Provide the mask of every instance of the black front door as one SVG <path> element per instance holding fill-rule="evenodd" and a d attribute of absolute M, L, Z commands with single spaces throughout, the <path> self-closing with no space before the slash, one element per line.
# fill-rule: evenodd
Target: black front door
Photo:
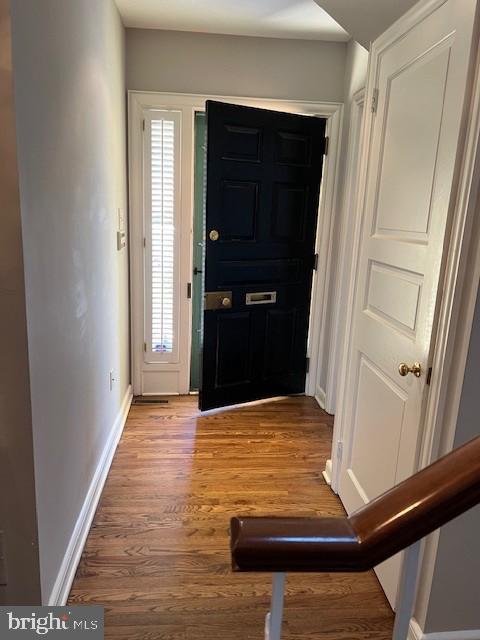
<path fill-rule="evenodd" d="M 325 119 L 207 101 L 207 169 L 205 303 L 200 408 L 205 410 L 221 406 L 281 395 L 303 393 L 305 389 L 307 340 L 320 182 L 325 144 Z"/>

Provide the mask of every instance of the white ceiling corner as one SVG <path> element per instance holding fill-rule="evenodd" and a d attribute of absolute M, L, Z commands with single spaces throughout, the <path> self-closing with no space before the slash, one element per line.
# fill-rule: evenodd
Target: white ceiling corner
<path fill-rule="evenodd" d="M 315 0 L 317 4 L 342 25 L 350 33 L 351 37 L 368 49 L 371 43 L 397 20 L 417 2 L 417 0 Z"/>
<path fill-rule="evenodd" d="M 211 33 L 279 38 L 337 41 L 344 42 L 349 40 L 349 34 L 323 9 L 313 0 L 115 0 L 125 26 L 130 27 Z"/>

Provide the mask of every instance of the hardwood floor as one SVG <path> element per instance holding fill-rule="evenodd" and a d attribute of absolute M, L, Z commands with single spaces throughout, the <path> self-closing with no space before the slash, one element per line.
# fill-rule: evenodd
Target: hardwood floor
<path fill-rule="evenodd" d="M 230 516 L 237 514 L 332 515 L 344 514 L 339 500 L 324 483 L 321 473 L 330 450 L 332 418 L 323 412 L 312 398 L 297 397 L 199 416 L 196 397 L 174 397 L 166 405 L 132 406 L 69 597 L 70 604 L 100 604 L 105 606 L 106 638 L 137 640 L 263 640 L 264 618 L 269 606 L 270 576 L 261 574 L 231 574 L 228 529 Z M 362 574 L 288 575 L 283 636 L 284 640 L 391 640 L 393 616 L 373 572 Z"/>

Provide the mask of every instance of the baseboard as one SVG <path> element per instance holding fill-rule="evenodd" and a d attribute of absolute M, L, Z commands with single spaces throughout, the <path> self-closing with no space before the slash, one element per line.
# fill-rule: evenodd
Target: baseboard
<path fill-rule="evenodd" d="M 326 394 L 324 390 L 319 387 L 316 387 L 316 392 L 314 396 L 317 402 L 322 409 L 325 410 L 326 402 Z"/>
<path fill-rule="evenodd" d="M 326 462 L 325 468 L 322 474 L 324 478 L 326 483 L 330 486 L 331 486 L 332 474 L 332 460 L 328 459 Z"/>
<path fill-rule="evenodd" d="M 129 385 L 118 414 L 112 426 L 110 434 L 101 456 L 87 493 L 81 510 L 79 514 L 56 580 L 47 601 L 48 606 L 65 606 L 75 574 L 105 482 L 119 441 L 122 433 L 133 397 L 131 384 Z"/>
<path fill-rule="evenodd" d="M 480 630 L 462 630 L 446 632 L 423 633 L 423 632 L 415 618 L 412 618 L 410 622 L 409 631 L 407 640 L 480 640 Z"/>

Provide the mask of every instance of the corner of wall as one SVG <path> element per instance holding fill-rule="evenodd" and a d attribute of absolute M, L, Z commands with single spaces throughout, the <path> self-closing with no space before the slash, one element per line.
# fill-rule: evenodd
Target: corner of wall
<path fill-rule="evenodd" d="M 121 436 L 124 428 L 133 397 L 131 384 L 129 385 L 120 409 L 110 431 L 106 444 L 100 457 L 75 525 L 53 587 L 51 593 L 44 597 L 44 602 L 50 606 L 62 606 L 66 604 L 71 587 L 92 522 Z"/>
<path fill-rule="evenodd" d="M 13 77 L 11 43 L 11 26 L 8 0 L 0 0 L 0 91 L 2 95 L 0 113 L 0 210 L 2 214 L 2 230 L 0 234 L 0 346 L 0 385 L 1 391 L 0 414 L 1 433 L 0 444 L 0 526 L 7 584 L 0 586 L 0 604 L 24 604 L 38 605 L 40 601 L 40 578 L 33 455 L 32 421 L 28 354 L 22 231 L 17 166 L 16 123 L 13 87 Z"/>

